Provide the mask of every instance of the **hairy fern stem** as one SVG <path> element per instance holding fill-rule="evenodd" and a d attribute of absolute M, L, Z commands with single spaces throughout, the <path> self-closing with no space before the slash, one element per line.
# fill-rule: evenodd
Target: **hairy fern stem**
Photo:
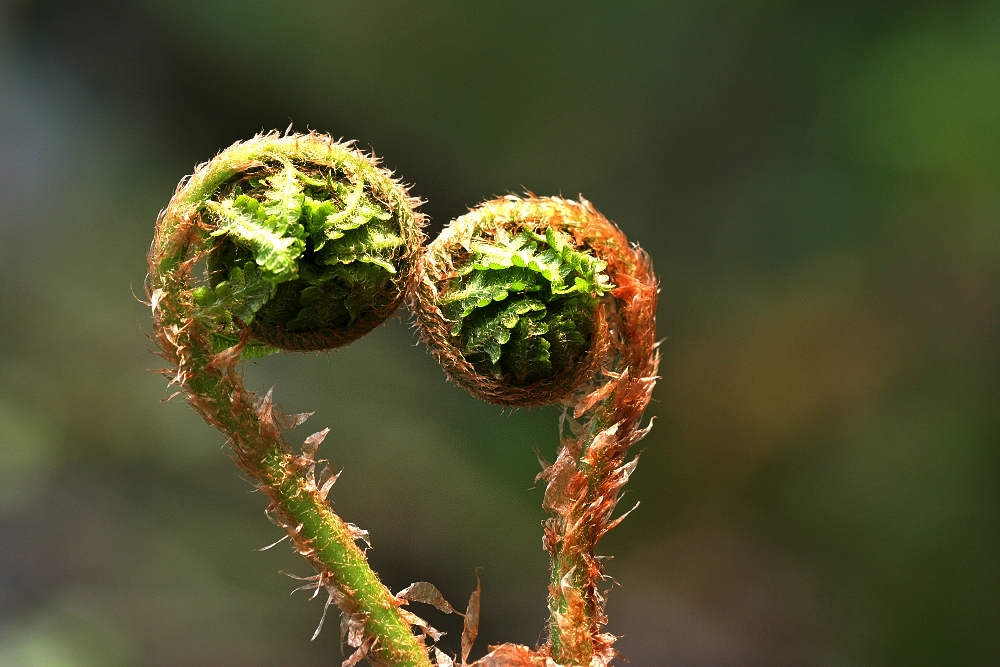
<path fill-rule="evenodd" d="M 426 645 L 411 630 L 412 617 L 399 607 L 404 604 L 379 581 L 356 542 L 367 534 L 336 516 L 325 499 L 336 478 L 315 459 L 316 450 L 329 429 L 310 436 L 297 454 L 280 434 L 306 417 L 280 414 L 267 395 L 257 396 L 246 390 L 236 364 L 240 359 L 282 349 L 322 349 L 350 343 L 384 320 L 403 298 L 411 279 L 421 239 L 420 220 L 404 190 L 368 157 L 323 135 L 280 136 L 274 133 L 232 146 L 183 181 L 159 221 L 150 254 L 147 291 L 153 314 L 155 339 L 170 367 L 164 371 L 202 416 L 228 436 L 235 461 L 269 499 L 268 516 L 286 530 L 294 547 L 317 571 L 306 586 L 325 593 L 344 612 L 347 643 L 356 649 L 345 665 L 350 666 L 364 658 L 384 666 L 430 667 Z M 353 307 L 343 308 L 344 293 L 355 299 Z M 353 245 L 335 244 L 346 237 Z"/>
<path fill-rule="evenodd" d="M 315 455 L 329 428 L 310 435 L 296 453 L 281 433 L 302 423 L 308 415 L 285 415 L 274 406 L 270 392 L 259 397 L 245 388 L 237 363 L 283 350 L 323 350 L 350 344 L 383 322 L 408 295 L 425 342 L 451 379 L 481 399 L 504 405 L 563 405 L 558 457 L 537 476 L 546 482 L 544 544 L 551 557 L 548 640 L 538 649 L 512 644 L 496 645 L 472 667 L 607 667 L 617 655 L 604 611 L 603 570 L 595 545 L 625 517 L 612 518 L 624 486 L 638 462 L 629 449 L 650 430 L 639 425 L 659 369 L 654 322 L 658 287 L 648 256 L 586 201 L 512 196 L 489 201 L 452 222 L 424 253 L 418 203 L 371 158 L 324 135 L 279 135 L 273 132 L 229 147 L 182 182 L 159 219 L 150 253 L 147 292 L 154 322 L 154 338 L 169 366 L 164 372 L 208 423 L 227 434 L 236 463 L 269 499 L 268 516 L 286 531 L 294 548 L 317 572 L 303 587 L 326 595 L 343 612 L 342 634 L 354 651 L 342 667 L 352 667 L 363 659 L 383 667 L 431 667 L 426 641 L 442 634 L 402 607 L 412 600 L 455 612 L 433 585 L 420 581 L 393 595 L 372 571 L 359 544 L 368 534 L 337 516 L 326 501 L 337 475 Z M 461 643 L 461 662 L 464 667 L 478 631 L 479 587 L 469 600 Z M 454 660 L 435 648 L 437 667 L 452 667 Z"/>
<path fill-rule="evenodd" d="M 558 458 L 538 475 L 547 484 L 542 507 L 552 515 L 544 524 L 544 544 L 551 558 L 549 642 L 537 650 L 509 643 L 495 648 L 478 663 L 484 667 L 525 665 L 606 667 L 616 655 L 614 635 L 604 632 L 603 568 L 595 552 L 597 542 L 624 518 L 611 519 L 622 490 L 638 460 L 628 460 L 628 451 L 649 429 L 638 426 L 655 383 L 659 360 L 655 338 L 655 315 L 658 285 L 648 256 L 585 200 L 510 196 L 487 202 L 452 222 L 429 247 L 413 302 L 423 338 L 451 379 L 479 398 L 503 405 L 564 405 Z"/>

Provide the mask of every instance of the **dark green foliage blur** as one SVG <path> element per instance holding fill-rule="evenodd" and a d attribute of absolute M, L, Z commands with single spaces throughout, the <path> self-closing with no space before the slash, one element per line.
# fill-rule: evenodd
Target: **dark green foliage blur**
<path fill-rule="evenodd" d="M 489 196 L 513 192 L 586 197 L 653 255 L 661 284 L 662 377 L 649 413 L 657 418 L 625 502 L 643 504 L 600 545 L 615 581 L 608 612 L 622 652 L 637 666 L 1000 665 L 1000 43 L 1000 2 L 327 2 L 10 0 L 0 5 L 0 665 L 22 667 L 331 665 L 341 660 L 335 620 L 310 644 L 323 602 L 287 594 L 309 570 L 284 544 L 256 553 L 281 535 L 225 453 L 223 437 L 207 426 L 152 372 L 149 310 L 139 302 L 153 223 L 181 177 L 220 149 L 263 129 L 314 128 L 370 146 L 425 199 L 432 232 Z M 558 435 L 556 409 L 500 411 L 448 384 L 402 315 L 347 349 L 326 355 L 273 355 L 247 365 L 249 385 L 268 389 L 286 410 L 317 412 L 292 438 L 333 427 L 319 452 L 345 471 L 330 496 L 344 518 L 372 532 L 371 560 L 393 590 L 427 579 L 462 607 L 483 565 L 482 643 L 538 641 L 546 614 L 536 454 L 552 460 Z M 446 636 L 445 647 L 457 649 L 458 620 L 419 608 Z"/>

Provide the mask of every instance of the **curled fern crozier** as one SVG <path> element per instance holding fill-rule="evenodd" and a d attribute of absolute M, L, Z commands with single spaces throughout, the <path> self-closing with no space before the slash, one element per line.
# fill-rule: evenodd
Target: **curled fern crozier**
<path fill-rule="evenodd" d="M 639 425 L 657 379 L 656 308 L 658 284 L 648 255 L 586 201 L 510 196 L 487 202 L 452 222 L 427 250 L 413 304 L 424 340 L 452 379 L 478 397 L 502 405 L 564 405 L 557 458 L 537 476 L 546 483 L 543 507 L 550 515 L 544 523 L 543 545 L 551 557 L 548 640 L 536 649 L 514 644 L 495 646 L 476 665 L 608 667 L 616 657 L 615 636 L 605 630 L 602 559 L 595 553 L 598 541 L 626 517 L 613 517 L 623 488 L 638 461 L 628 452 L 650 429 Z"/>
<path fill-rule="evenodd" d="M 416 202 L 370 157 L 325 135 L 283 135 L 268 133 L 229 147 L 181 182 L 165 210 L 161 212 L 148 258 L 149 274 L 146 288 L 153 316 L 154 339 L 169 367 L 162 370 L 204 419 L 227 435 L 234 460 L 269 501 L 267 515 L 287 532 L 291 546 L 316 569 L 308 585 L 340 608 L 352 655 L 345 664 L 355 664 L 362 659 L 381 667 L 431 667 L 427 645 L 410 629 L 423 621 L 399 608 L 403 603 L 381 583 L 356 542 L 367 534 L 340 518 L 327 503 L 327 495 L 338 476 L 315 455 L 329 428 L 309 435 L 297 453 L 281 432 L 302 423 L 308 415 L 284 415 L 274 405 L 270 392 L 259 397 L 246 389 L 237 362 L 281 349 L 305 351 L 338 347 L 358 339 L 387 318 L 404 299 L 415 278 L 422 237 Z"/>
<path fill-rule="evenodd" d="M 565 199 L 510 196 L 489 201 L 453 221 L 428 248 L 415 301 L 421 333 L 451 379 L 478 397 L 502 405 L 546 405 L 566 398 L 592 378 L 608 347 L 607 310 L 624 236 L 586 201 L 576 202 Z"/>
<path fill-rule="evenodd" d="M 414 212 L 416 202 L 373 160 L 348 146 L 319 135 L 263 136 L 234 145 L 201 168 L 181 187 L 193 196 L 186 197 L 187 213 L 200 230 L 198 256 L 202 261 L 200 282 L 190 293 L 198 317 L 207 324 L 216 351 L 231 347 L 247 334 L 244 358 L 263 355 L 274 349 L 306 351 L 329 349 L 349 344 L 386 320 L 401 302 L 413 278 L 422 237 L 420 216 Z"/>

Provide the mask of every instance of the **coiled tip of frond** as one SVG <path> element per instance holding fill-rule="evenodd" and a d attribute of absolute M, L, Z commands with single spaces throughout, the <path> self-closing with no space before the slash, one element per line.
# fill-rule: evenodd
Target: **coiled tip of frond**
<path fill-rule="evenodd" d="M 213 346 L 222 349 L 241 341 L 250 354 L 266 353 L 269 348 L 303 351 L 330 349 L 349 344 L 385 321 L 398 307 L 416 281 L 424 218 L 417 210 L 419 203 L 391 173 L 377 165 L 379 160 L 327 135 L 270 132 L 230 146 L 182 181 L 157 225 L 157 235 L 149 255 L 151 284 L 154 289 L 170 284 L 183 290 L 191 315 L 211 333 Z"/>
<path fill-rule="evenodd" d="M 616 287 L 628 282 L 636 269 L 647 270 L 641 252 L 630 247 L 624 234 L 588 202 L 530 195 L 504 197 L 486 202 L 450 223 L 425 252 L 418 286 L 412 298 L 422 338 L 453 381 L 484 400 L 503 405 L 532 406 L 549 404 L 569 399 L 594 377 L 615 344 Z"/>

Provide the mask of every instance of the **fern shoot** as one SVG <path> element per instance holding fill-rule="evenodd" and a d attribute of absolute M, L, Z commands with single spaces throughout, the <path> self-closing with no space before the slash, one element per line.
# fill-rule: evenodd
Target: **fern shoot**
<path fill-rule="evenodd" d="M 548 640 L 539 650 L 509 643 L 496 647 L 480 661 L 484 667 L 507 665 L 606 667 L 616 657 L 615 636 L 605 631 L 603 566 L 595 551 L 598 540 L 625 517 L 612 518 L 622 490 L 638 461 L 627 452 L 649 429 L 638 427 L 655 383 L 659 359 L 655 339 L 655 314 L 658 285 L 648 256 L 585 200 L 509 196 L 485 203 L 453 221 L 428 248 L 412 303 L 423 339 L 451 379 L 478 397 L 502 405 L 542 405 L 556 403 L 564 406 L 558 455 L 538 476 L 547 483 L 542 507 L 551 514 L 544 524 L 543 543 L 551 558 Z"/>
<path fill-rule="evenodd" d="M 170 367 L 163 371 L 188 397 L 194 409 L 228 436 L 235 461 L 269 500 L 268 517 L 287 531 L 292 545 L 317 571 L 306 585 L 340 608 L 348 645 L 355 649 L 344 665 L 353 665 L 364 659 L 381 666 L 430 667 L 427 645 L 411 629 L 427 624 L 401 608 L 407 600 L 392 594 L 377 578 L 356 542 L 368 534 L 336 516 L 325 499 L 337 477 L 330 466 L 315 456 L 329 428 L 313 434 L 294 452 L 281 431 L 299 425 L 307 415 L 283 415 L 273 404 L 270 392 L 260 397 L 246 390 L 236 363 L 278 350 L 331 349 L 354 341 L 385 320 L 403 300 L 415 275 L 422 237 L 421 218 L 406 190 L 368 156 L 323 134 L 281 136 L 273 132 L 231 146 L 183 180 L 159 219 L 150 253 L 147 289 L 154 320 L 154 338 Z"/>

